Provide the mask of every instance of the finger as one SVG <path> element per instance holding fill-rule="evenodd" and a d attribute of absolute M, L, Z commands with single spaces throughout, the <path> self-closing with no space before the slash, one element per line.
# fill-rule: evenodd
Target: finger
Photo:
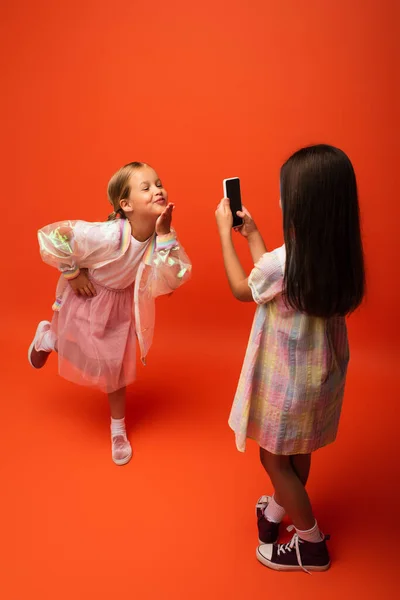
<path fill-rule="evenodd" d="M 89 282 L 88 286 L 92 294 L 92 296 L 96 296 L 97 293 L 96 292 L 94 285 L 93 286 L 92 282 Z"/>
<path fill-rule="evenodd" d="M 231 210 L 230 209 L 229 199 L 225 198 L 223 198 L 218 205 L 217 210 L 217 212 L 224 213 L 228 213 L 226 212 Z"/>
<path fill-rule="evenodd" d="M 250 218 L 248 214 L 242 211 L 237 211 L 236 215 L 243 219 L 243 223 L 248 223 L 250 220 Z"/>
<path fill-rule="evenodd" d="M 166 217 L 167 216 L 170 214 L 172 209 L 171 208 L 169 204 L 164 210 L 161 215 L 162 216 Z"/>

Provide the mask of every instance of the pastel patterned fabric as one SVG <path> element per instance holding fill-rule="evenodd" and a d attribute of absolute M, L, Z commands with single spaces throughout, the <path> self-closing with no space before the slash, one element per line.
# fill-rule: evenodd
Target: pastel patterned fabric
<path fill-rule="evenodd" d="M 244 452 L 247 438 L 254 439 L 261 447 L 274 454 L 285 455 L 309 453 L 334 441 L 336 437 L 341 410 L 349 355 L 346 324 L 343 316 L 327 319 L 311 317 L 287 306 L 282 294 L 286 255 L 284 246 L 274 251 L 264 254 L 251 272 L 248 282 L 257 307 L 243 366 L 228 425 L 235 431 L 237 449 Z"/>

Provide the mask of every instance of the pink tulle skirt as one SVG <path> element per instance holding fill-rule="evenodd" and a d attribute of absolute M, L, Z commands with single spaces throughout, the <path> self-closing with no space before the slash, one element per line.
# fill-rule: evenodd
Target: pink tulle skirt
<path fill-rule="evenodd" d="M 133 307 L 134 284 L 123 290 L 109 289 L 92 281 L 98 295 L 92 298 L 85 298 L 75 295 L 70 287 L 66 288 L 60 311 L 53 314 L 52 329 L 57 337 L 59 373 L 62 377 L 77 384 L 97 387 L 106 393 L 110 393 L 130 384 L 135 380 L 136 370 L 136 338 Z"/>

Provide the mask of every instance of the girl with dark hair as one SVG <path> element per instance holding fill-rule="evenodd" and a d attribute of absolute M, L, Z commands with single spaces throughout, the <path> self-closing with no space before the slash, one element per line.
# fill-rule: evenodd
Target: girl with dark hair
<path fill-rule="evenodd" d="M 319 145 L 302 149 L 294 154 L 281 168 L 281 202 L 285 245 L 269 253 L 249 212 L 243 206 L 241 234 L 247 239 L 255 266 L 247 278 L 238 258 L 232 240 L 232 217 L 228 199 L 223 199 L 217 208 L 216 215 L 227 277 L 234 296 L 241 301 L 255 301 L 258 305 L 229 423 L 235 433 L 237 449 L 244 452 L 247 438 L 253 438 L 260 446 L 260 459 L 271 480 L 274 490 L 273 496 L 261 496 L 256 506 L 259 543 L 256 556 L 261 563 L 276 570 L 292 570 L 321 571 L 329 568 L 330 560 L 325 537 L 319 529 L 305 488 L 310 469 L 312 452 L 336 440 L 349 356 L 345 317 L 359 307 L 364 295 L 365 280 L 356 179 L 351 162 L 341 150 L 327 145 Z M 277 544 L 280 524 L 286 512 L 291 519 L 296 532 L 288 544 Z"/>

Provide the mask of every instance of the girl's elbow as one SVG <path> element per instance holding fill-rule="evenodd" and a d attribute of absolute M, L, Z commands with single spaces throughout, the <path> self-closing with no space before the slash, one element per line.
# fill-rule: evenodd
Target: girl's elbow
<path fill-rule="evenodd" d="M 248 300 L 244 297 L 242 290 L 238 289 L 233 289 L 232 292 L 235 299 L 239 301 L 244 302 Z"/>
<path fill-rule="evenodd" d="M 234 289 L 233 288 L 232 293 L 235 299 L 240 301 L 241 297 L 240 299 L 240 294 L 238 290 Z"/>
<path fill-rule="evenodd" d="M 234 297 L 241 302 L 249 302 L 253 301 L 253 296 L 251 291 L 249 287 L 246 282 L 245 284 L 232 288 L 232 292 Z"/>

